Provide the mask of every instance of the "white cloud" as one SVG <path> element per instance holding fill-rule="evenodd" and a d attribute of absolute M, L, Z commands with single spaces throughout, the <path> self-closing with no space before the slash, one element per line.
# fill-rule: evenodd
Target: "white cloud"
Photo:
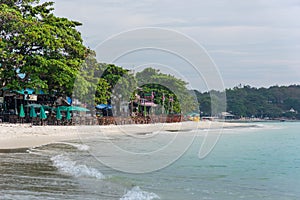
<path fill-rule="evenodd" d="M 84 24 L 80 29 L 86 44 L 92 48 L 112 35 L 133 28 L 154 26 L 173 29 L 186 34 L 205 46 L 219 67 L 228 86 L 236 85 L 250 80 L 254 84 L 268 85 L 272 82 L 295 83 L 300 79 L 298 70 L 300 59 L 298 55 L 300 51 L 300 4 L 298 0 L 254 0 L 250 1 L 230 0 L 206 1 L 198 0 L 173 1 L 169 0 L 91 0 L 55 0 L 55 14 L 80 21 Z M 272 68 L 272 76 L 265 77 L 254 72 L 261 71 L 270 71 Z M 288 69 L 289 76 L 281 76 L 283 69 Z M 248 73 L 241 76 L 240 72 L 246 69 Z"/>

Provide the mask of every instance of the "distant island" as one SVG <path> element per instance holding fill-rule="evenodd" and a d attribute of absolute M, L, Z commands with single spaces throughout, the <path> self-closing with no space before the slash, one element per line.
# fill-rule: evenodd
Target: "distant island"
<path fill-rule="evenodd" d="M 251 119 L 255 118 L 260 119 L 276 119 L 283 120 L 287 119 L 292 120 L 300 120 L 300 85 L 280 86 L 272 86 L 268 88 L 258 88 L 252 87 L 248 85 L 242 86 L 241 85 L 230 89 L 226 89 L 227 107 L 227 111 L 230 117 L 234 119 L 247 118 Z M 211 116 L 211 95 L 221 93 L 217 91 L 213 91 L 201 93 L 201 92 L 195 90 L 196 95 L 200 106 L 201 116 Z"/>

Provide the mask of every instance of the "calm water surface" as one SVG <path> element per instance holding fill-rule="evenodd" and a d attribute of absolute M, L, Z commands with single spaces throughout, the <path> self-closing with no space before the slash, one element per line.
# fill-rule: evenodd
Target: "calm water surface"
<path fill-rule="evenodd" d="M 300 199 L 300 123 L 285 123 L 266 123 L 261 128 L 246 128 L 226 129 L 215 148 L 206 158 L 201 160 L 197 157 L 200 146 L 204 138 L 202 134 L 197 136 L 192 146 L 181 158 L 171 165 L 161 170 L 145 174 L 130 174 L 116 171 L 104 166 L 89 153 L 89 143 L 82 144 L 74 141 L 64 144 L 54 144 L 29 150 L 23 153 L 0 154 L 0 199 L 93 199 L 148 200 L 154 199 L 181 200 L 220 199 L 224 200 L 241 199 L 256 199 L 285 200 Z M 192 132 L 186 132 L 181 134 L 192 134 Z M 117 138 L 121 141 L 129 139 Z"/>

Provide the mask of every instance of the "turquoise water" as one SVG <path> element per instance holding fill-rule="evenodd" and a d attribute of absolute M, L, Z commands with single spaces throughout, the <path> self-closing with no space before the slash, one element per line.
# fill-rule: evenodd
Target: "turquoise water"
<path fill-rule="evenodd" d="M 202 160 L 195 159 L 195 153 L 203 140 L 199 138 L 185 156 L 167 170 L 165 174 L 174 174 L 173 178 L 169 179 L 182 193 L 182 199 L 282 199 L 300 199 L 300 193 L 299 189 L 300 181 L 300 137 L 299 132 L 300 128 L 299 124 L 270 124 L 268 129 L 252 129 L 225 130 L 217 145 L 208 157 Z M 185 183 L 177 185 L 178 182 Z"/>
<path fill-rule="evenodd" d="M 189 149 L 179 160 L 165 168 L 154 172 L 143 174 L 131 174 L 116 171 L 103 165 L 89 154 L 89 143 L 81 144 L 75 141 L 64 144 L 54 144 L 34 149 L 24 153 L 8 154 L 0 154 L 1 161 L 0 166 L 0 199 L 107 199 L 136 200 L 159 199 L 178 200 L 185 199 L 189 200 L 212 199 L 221 200 L 244 199 L 273 199 L 283 200 L 300 199 L 300 192 L 299 188 L 300 182 L 300 123 L 269 123 L 257 128 L 247 128 L 225 129 L 218 143 L 210 154 L 202 160 L 197 157 L 199 149 L 204 137 L 200 132 L 193 144 Z M 181 134 L 192 134 L 192 132 L 186 132 Z"/>

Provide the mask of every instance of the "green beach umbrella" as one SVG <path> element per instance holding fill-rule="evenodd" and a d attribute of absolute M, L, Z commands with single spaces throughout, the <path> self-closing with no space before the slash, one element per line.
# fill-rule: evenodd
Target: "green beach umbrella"
<path fill-rule="evenodd" d="M 62 118 L 61 112 L 59 106 L 56 110 L 56 118 L 57 120 L 61 120 Z"/>
<path fill-rule="evenodd" d="M 66 118 L 67 120 L 71 120 L 70 108 L 69 110 L 69 108 L 67 109 Z"/>
<path fill-rule="evenodd" d="M 60 106 L 56 108 L 53 109 L 55 110 L 58 111 L 56 110 L 63 111 L 67 111 L 68 106 Z"/>
<path fill-rule="evenodd" d="M 20 109 L 19 117 L 24 118 L 25 116 L 25 114 L 23 104 L 21 104 Z"/>
<path fill-rule="evenodd" d="M 35 111 L 35 109 L 32 105 L 30 108 L 30 117 L 35 118 L 37 117 L 37 115 Z"/>
<path fill-rule="evenodd" d="M 70 109 L 73 111 L 77 111 L 82 112 L 91 111 L 89 109 L 82 107 L 75 106 L 71 106 Z"/>
<path fill-rule="evenodd" d="M 71 111 L 77 111 L 81 112 L 90 111 L 90 110 L 83 107 L 73 106 L 59 106 L 58 108 L 62 111 L 67 111 L 69 109 Z M 57 110 L 57 108 L 53 108 L 56 110 Z"/>
<path fill-rule="evenodd" d="M 41 106 L 40 109 L 40 114 L 39 118 L 43 120 L 43 119 L 47 119 L 47 115 L 46 114 L 43 106 Z"/>

